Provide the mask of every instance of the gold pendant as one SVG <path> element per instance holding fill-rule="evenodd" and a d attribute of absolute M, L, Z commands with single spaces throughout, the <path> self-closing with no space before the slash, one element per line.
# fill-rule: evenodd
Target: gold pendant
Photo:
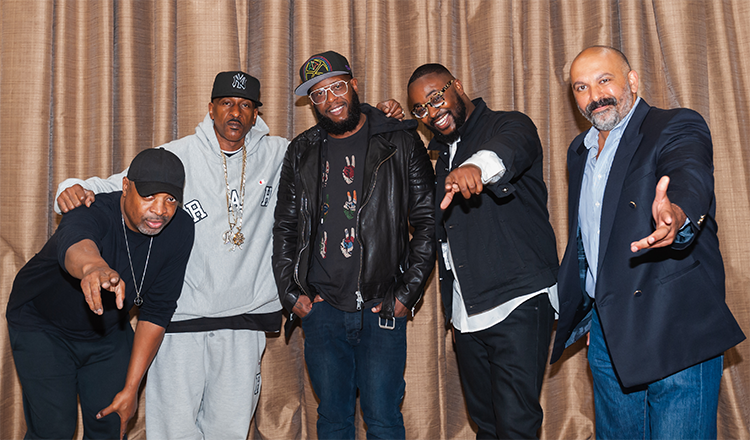
<path fill-rule="evenodd" d="M 242 234 L 239 230 L 232 238 L 232 242 L 233 244 L 241 249 L 241 246 L 244 242 L 244 234 Z"/>
<path fill-rule="evenodd" d="M 229 244 L 232 230 L 228 230 L 222 234 L 222 239 L 224 243 L 225 244 Z"/>

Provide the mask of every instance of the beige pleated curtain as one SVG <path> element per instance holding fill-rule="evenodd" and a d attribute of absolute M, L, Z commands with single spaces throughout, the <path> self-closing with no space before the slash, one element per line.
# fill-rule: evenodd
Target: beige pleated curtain
<path fill-rule="evenodd" d="M 347 56 L 359 81 L 361 100 L 373 103 L 392 97 L 407 105 L 406 83 L 413 69 L 426 62 L 441 62 L 461 79 L 470 97 L 483 97 L 492 109 L 523 111 L 535 121 L 543 143 L 551 220 L 556 231 L 560 256 L 567 238 L 567 188 L 566 149 L 574 136 L 589 126 L 575 108 L 568 82 L 569 64 L 580 50 L 595 43 L 622 48 L 641 78 L 640 95 L 653 106 L 694 108 L 707 119 L 713 135 L 719 231 L 727 278 L 727 301 L 746 334 L 750 335 L 750 232 L 750 140 L 750 3 L 745 0 L 451 0 L 79 0 L 1 0 L 0 35 L 0 314 L 0 439 L 20 439 L 25 431 L 21 395 L 3 315 L 15 274 L 43 245 L 60 221 L 50 208 L 57 184 L 67 177 L 107 176 L 124 168 L 139 151 L 192 133 L 206 113 L 213 78 L 218 71 L 241 69 L 261 79 L 262 116 L 273 133 L 290 139 L 315 122 L 306 99 L 293 96 L 300 64 L 311 54 L 333 49 Z M 473 438 L 458 378 L 452 340 L 445 326 L 434 273 L 415 318 L 409 322 L 404 417 L 408 439 Z M 316 404 L 303 361 L 303 334 L 298 328 L 287 345 L 283 337 L 270 335 L 262 363 L 263 389 L 249 437 L 269 439 L 315 438 Z M 581 439 L 594 437 L 592 387 L 584 343 L 570 349 L 563 360 L 548 368 L 542 394 L 545 416 L 541 436 L 548 439 Z M 745 342 L 726 353 L 718 419 L 720 439 L 750 438 L 750 343 Z M 145 438 L 142 399 L 137 418 L 131 425 L 130 439 Z M 358 438 L 365 438 L 362 422 L 358 415 Z"/>

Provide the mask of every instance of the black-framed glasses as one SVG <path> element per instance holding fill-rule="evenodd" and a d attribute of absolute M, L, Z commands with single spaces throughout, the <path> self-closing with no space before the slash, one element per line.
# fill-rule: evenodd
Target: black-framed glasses
<path fill-rule="evenodd" d="M 310 99 L 314 104 L 318 105 L 323 103 L 327 98 L 327 94 L 329 90 L 334 96 L 339 97 L 344 96 L 348 91 L 348 81 L 344 80 L 340 80 L 329 85 L 312 91 L 308 95 Z"/>
<path fill-rule="evenodd" d="M 431 96 L 425 104 L 419 104 L 414 106 L 411 111 L 413 115 L 419 119 L 424 118 L 428 116 L 428 112 L 427 105 L 437 109 L 441 107 L 445 104 L 444 94 L 450 86 L 451 86 L 455 79 L 451 79 L 441 90 L 435 93 Z"/>

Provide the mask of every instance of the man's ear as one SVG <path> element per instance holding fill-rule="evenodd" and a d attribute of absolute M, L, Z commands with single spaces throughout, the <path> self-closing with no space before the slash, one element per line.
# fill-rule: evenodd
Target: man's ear
<path fill-rule="evenodd" d="M 122 182 L 122 188 L 123 196 L 127 196 L 127 195 L 130 190 L 131 185 L 131 181 L 125 176 L 124 175 Z"/>
<path fill-rule="evenodd" d="M 357 94 L 358 92 L 358 83 L 356 78 L 352 78 L 350 81 L 350 83 L 353 89 Z"/>
<path fill-rule="evenodd" d="M 639 83 L 639 78 L 637 73 L 635 70 L 632 70 L 628 73 L 627 77 L 630 89 L 630 90 L 633 94 L 637 94 Z"/>
<path fill-rule="evenodd" d="M 213 107 L 214 107 L 213 102 L 214 101 L 210 101 L 208 104 L 208 111 L 211 119 L 214 120 Z"/>
<path fill-rule="evenodd" d="M 462 84 L 459 79 L 454 79 L 454 83 L 453 84 L 456 90 L 459 94 L 459 96 L 463 96 L 465 95 Z"/>

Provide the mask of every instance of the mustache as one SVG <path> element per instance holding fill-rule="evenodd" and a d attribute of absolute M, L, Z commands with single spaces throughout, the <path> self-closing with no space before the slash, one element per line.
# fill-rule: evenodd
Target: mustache
<path fill-rule="evenodd" d="M 151 216 L 145 216 L 141 219 L 144 221 L 149 221 L 151 222 L 156 221 L 160 221 L 164 223 L 168 222 L 169 221 L 171 217 L 169 216 L 162 216 L 155 215 Z"/>
<path fill-rule="evenodd" d="M 586 108 L 586 113 L 587 117 L 591 117 L 591 116 L 595 110 L 601 107 L 608 106 L 608 105 L 615 106 L 618 104 L 617 99 L 613 97 L 606 97 L 608 98 L 603 98 L 597 101 L 591 102 Z"/>
<path fill-rule="evenodd" d="M 241 125 L 242 125 L 242 123 L 239 119 L 235 118 L 231 118 L 228 122 L 227 120 L 228 124 L 230 122 L 235 122 Z"/>

